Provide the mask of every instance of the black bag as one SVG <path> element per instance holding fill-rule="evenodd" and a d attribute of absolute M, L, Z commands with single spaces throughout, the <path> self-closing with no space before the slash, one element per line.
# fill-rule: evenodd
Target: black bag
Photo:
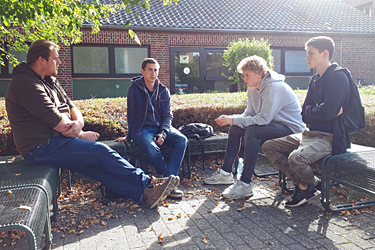
<path fill-rule="evenodd" d="M 343 108 L 342 120 L 343 124 L 347 130 L 350 134 L 355 132 L 361 129 L 365 128 L 365 115 L 364 108 L 362 105 L 360 97 L 357 86 L 354 82 L 349 71 L 345 68 L 339 68 L 332 72 L 343 71 L 346 75 L 349 80 L 350 86 L 350 97 L 349 101 Z"/>
<path fill-rule="evenodd" d="M 204 139 L 214 135 L 213 129 L 210 125 L 202 123 L 191 123 L 180 127 L 178 130 L 188 138 L 200 139 Z"/>

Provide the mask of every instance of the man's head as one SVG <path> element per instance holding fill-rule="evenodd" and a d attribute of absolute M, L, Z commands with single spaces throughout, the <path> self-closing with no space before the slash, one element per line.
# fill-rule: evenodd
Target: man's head
<path fill-rule="evenodd" d="M 146 84 L 154 84 L 158 76 L 160 66 L 158 62 L 155 59 L 151 58 L 145 58 L 142 63 L 142 68 L 141 72 L 144 77 L 144 80 Z"/>
<path fill-rule="evenodd" d="M 321 53 L 325 51 L 326 49 L 329 53 L 329 59 L 330 61 L 334 52 L 335 46 L 333 39 L 329 37 L 325 36 L 317 36 L 319 37 L 314 37 L 308 40 L 305 45 L 305 50 L 307 50 L 309 46 L 311 46 L 315 48 Z"/>
<path fill-rule="evenodd" d="M 34 41 L 31 45 L 27 54 L 27 62 L 36 72 L 42 76 L 56 76 L 58 67 L 60 63 L 58 51 L 59 47 L 54 43 L 44 39 Z"/>
<path fill-rule="evenodd" d="M 260 87 L 261 82 L 263 78 L 267 73 L 268 69 L 267 63 L 263 58 L 256 55 L 252 56 L 251 56 L 244 59 L 239 63 L 237 67 L 237 71 L 242 74 L 243 74 L 244 80 L 247 86 L 250 87 L 255 87 L 259 89 Z"/>
<path fill-rule="evenodd" d="M 305 60 L 307 61 L 310 68 L 320 69 L 324 69 L 330 65 L 330 63 L 332 56 L 334 52 L 335 45 L 333 40 L 329 37 L 323 36 L 317 36 L 319 37 L 314 37 L 310 39 L 306 42 L 305 47 L 306 53 L 307 55 Z"/>

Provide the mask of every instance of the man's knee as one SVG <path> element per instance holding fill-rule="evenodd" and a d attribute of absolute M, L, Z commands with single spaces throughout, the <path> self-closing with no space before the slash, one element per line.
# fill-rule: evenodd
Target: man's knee
<path fill-rule="evenodd" d="M 297 151 L 295 151 L 290 154 L 288 158 L 288 162 L 290 166 L 291 169 L 295 171 L 306 165 L 307 165 L 306 159 L 305 159 L 303 155 L 302 155 Z"/>
<path fill-rule="evenodd" d="M 262 151 L 266 156 L 268 159 L 270 155 L 271 157 L 277 149 L 275 146 L 275 145 L 272 140 L 267 140 L 269 141 L 265 141 L 262 146 Z"/>

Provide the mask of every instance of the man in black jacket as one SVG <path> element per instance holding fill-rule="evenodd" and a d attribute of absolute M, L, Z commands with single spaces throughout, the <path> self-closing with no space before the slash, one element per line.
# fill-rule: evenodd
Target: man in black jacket
<path fill-rule="evenodd" d="M 301 205 L 320 194 L 319 187 L 319 180 L 315 178 L 311 166 L 311 164 L 329 154 L 337 154 L 344 153 L 350 146 L 349 134 L 342 125 L 340 117 L 346 110 L 342 108 L 349 102 L 350 94 L 350 82 L 345 73 L 341 70 L 336 70 L 340 67 L 335 63 L 331 63 L 331 59 L 334 51 L 334 42 L 330 37 L 321 36 L 312 38 L 304 45 L 307 53 L 306 59 L 311 69 L 316 69 L 318 73 L 313 76 L 309 84 L 309 88 L 302 109 L 302 114 L 303 120 L 308 126 L 309 130 L 302 133 L 267 141 L 263 144 L 262 149 L 266 156 L 288 177 L 295 183 L 295 192 L 291 200 L 284 205 L 291 207 L 296 207 Z"/>

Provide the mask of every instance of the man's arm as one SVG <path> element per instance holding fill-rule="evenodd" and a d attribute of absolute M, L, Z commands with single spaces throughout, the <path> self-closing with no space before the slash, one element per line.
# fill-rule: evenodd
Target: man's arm
<path fill-rule="evenodd" d="M 69 137 L 78 137 L 82 131 L 82 129 L 84 125 L 83 117 L 80 111 L 75 107 L 74 107 L 70 109 L 71 118 L 70 120 L 68 116 L 64 115 L 58 125 L 54 127 L 55 130 L 63 134 L 64 136 Z"/>
<path fill-rule="evenodd" d="M 343 106 L 347 91 L 349 90 L 349 81 L 345 74 L 341 72 L 336 72 L 330 76 L 327 80 L 326 87 L 325 99 L 323 103 L 318 103 L 314 105 L 304 105 L 302 114 L 304 122 L 313 121 L 326 121 L 330 120 L 334 118 L 339 114 L 342 107 Z"/>

